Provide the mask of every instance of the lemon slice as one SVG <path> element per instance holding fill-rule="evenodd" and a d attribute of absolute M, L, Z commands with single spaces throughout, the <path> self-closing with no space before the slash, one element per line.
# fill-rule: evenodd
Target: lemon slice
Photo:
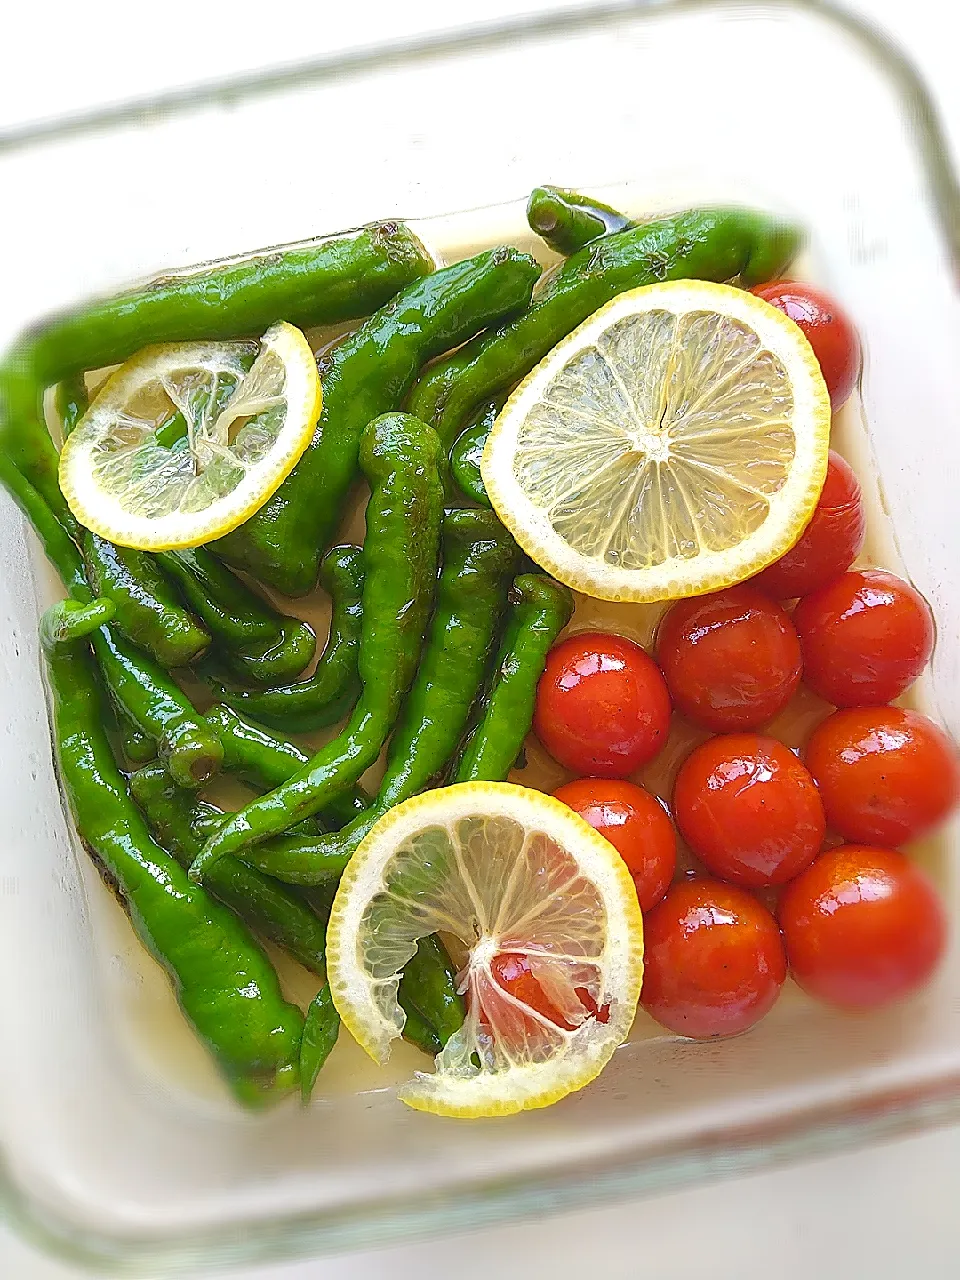
<path fill-rule="evenodd" d="M 59 485 L 78 522 L 118 545 L 152 550 L 197 546 L 233 530 L 267 501 L 295 466 L 310 441 L 321 408 L 321 388 L 314 355 L 302 332 L 282 321 L 272 326 L 259 342 L 200 342 L 159 344 L 144 348 L 110 376 L 61 450 Z"/>
<path fill-rule="evenodd" d="M 518 387 L 496 419 L 480 468 L 492 506 L 527 553 L 562 582 L 590 596 L 619 601 L 654 601 L 700 594 L 742 581 L 779 557 L 796 541 L 811 516 L 825 477 L 830 427 L 830 400 L 816 359 L 799 326 L 765 301 L 733 287 L 696 280 L 649 285 L 617 296 L 554 348 Z"/>
<path fill-rule="evenodd" d="M 377 1062 L 385 1062 L 405 1020 L 397 1001 L 398 976 L 423 936 L 439 931 L 460 969 L 459 984 L 467 1005 L 466 1021 L 437 1057 L 435 1073 L 419 1073 L 399 1089 L 399 1097 L 413 1108 L 459 1118 L 504 1115 L 551 1104 L 594 1079 L 631 1029 L 642 981 L 642 919 L 630 875 L 615 849 L 564 804 L 537 791 L 503 783 L 467 783 L 427 792 L 389 811 L 373 828 L 347 866 L 334 902 L 327 931 L 327 971 L 334 1003 L 350 1033 Z M 502 982 L 502 963 L 525 967 L 542 999 L 532 1002 Z"/>

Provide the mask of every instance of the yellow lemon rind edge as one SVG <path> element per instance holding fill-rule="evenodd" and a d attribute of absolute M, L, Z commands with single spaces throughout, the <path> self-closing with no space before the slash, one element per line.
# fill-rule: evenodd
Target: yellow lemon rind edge
<path fill-rule="evenodd" d="M 279 322 L 266 332 L 283 331 L 287 342 L 299 349 L 299 362 L 309 378 L 311 367 L 315 384 L 312 406 L 305 415 L 302 431 L 290 439 L 269 474 L 269 478 L 242 506 L 230 508 L 229 517 L 217 519 L 214 514 L 222 503 L 229 504 L 231 495 L 213 504 L 204 514 L 208 518 L 190 523 L 191 532 L 182 538 L 146 533 L 132 541 L 129 524 L 102 518 L 80 499 L 72 468 L 85 465 L 82 460 L 87 448 L 85 439 L 76 431 L 66 440 L 60 454 L 58 482 L 68 507 L 80 524 L 117 545 L 150 551 L 176 550 L 203 545 L 234 530 L 255 514 L 276 492 L 297 465 L 310 443 L 322 408 L 322 388 L 314 354 L 303 332 L 286 322 Z M 98 396 L 107 393 L 138 364 L 146 366 L 157 354 L 175 350 L 178 346 L 202 344 L 164 343 L 145 347 L 116 370 L 101 387 Z"/>
<path fill-rule="evenodd" d="M 485 447 L 480 467 L 484 485 L 493 509 L 524 551 L 542 568 L 569 587 L 591 597 L 624 603 L 652 603 L 705 594 L 744 581 L 781 557 L 795 543 L 813 515 L 827 473 L 832 408 L 816 355 L 801 330 L 791 319 L 768 302 L 733 286 L 697 280 L 676 280 L 643 286 L 618 294 L 553 347 L 513 391 L 496 418 Z M 572 550 L 566 560 L 552 553 L 547 543 L 564 541 L 547 526 L 541 535 L 516 514 L 522 506 L 536 525 L 548 525 L 514 482 L 502 482 L 495 463 L 497 450 L 534 384 L 543 378 L 546 366 L 563 366 L 565 353 L 584 344 L 585 330 L 606 328 L 605 317 L 616 311 L 629 312 L 630 300 L 680 297 L 695 292 L 702 300 L 711 293 L 717 301 L 736 299 L 736 309 L 765 319 L 766 323 L 779 329 L 793 346 L 809 379 L 811 408 L 816 427 L 812 463 L 803 492 L 797 495 L 794 518 L 782 526 L 779 538 L 753 554 L 737 557 L 736 568 L 686 575 L 655 570 L 603 570 L 598 574 L 585 567 L 592 562 Z M 730 306 L 718 308 L 724 316 L 731 314 Z M 696 557 L 687 563 L 694 565 L 703 557 Z M 708 309 L 705 305 L 684 310 Z"/>
<path fill-rule="evenodd" d="M 352 892 L 363 877 L 379 879 L 400 842 L 432 821 L 449 823 L 469 814 L 503 814 L 558 838 L 564 828 L 569 834 L 563 845 L 576 847 L 578 862 L 582 851 L 605 870 L 599 885 L 604 902 L 608 906 L 607 885 L 616 886 L 620 911 L 614 939 L 620 960 L 618 1003 L 606 1040 L 595 1043 L 579 1070 L 565 1072 L 561 1082 L 544 1070 L 548 1063 L 516 1068 L 495 1078 L 504 1081 L 514 1074 L 540 1073 L 548 1077 L 542 1089 L 524 1090 L 522 1096 L 492 1096 L 488 1085 L 470 1087 L 483 1076 L 455 1083 L 443 1080 L 447 1090 L 454 1088 L 463 1100 L 446 1100 L 428 1083 L 438 1076 L 420 1072 L 398 1090 L 398 1097 L 412 1108 L 440 1115 L 463 1118 L 506 1115 L 550 1105 L 596 1078 L 630 1030 L 638 1004 L 643 975 L 643 924 L 635 887 L 622 858 L 612 845 L 566 805 L 541 791 L 501 782 L 460 783 L 420 794 L 393 808 L 373 826 L 349 862 L 335 897 L 327 927 L 327 976 L 333 1001 L 348 1032 L 374 1061 L 381 1063 L 386 1059 L 350 996 L 352 985 L 344 976 L 343 931 L 348 912 L 359 919 L 372 894 L 364 896 L 359 911 L 351 901 Z M 373 870 L 367 865 L 392 828 L 396 833 Z M 455 811 L 433 818 L 434 813 L 453 799 Z M 393 1040 L 398 1033 L 380 1021 L 380 1028 Z M 516 807 L 529 806 L 529 818 L 518 815 Z M 485 1095 L 471 1100 L 470 1093 Z"/>

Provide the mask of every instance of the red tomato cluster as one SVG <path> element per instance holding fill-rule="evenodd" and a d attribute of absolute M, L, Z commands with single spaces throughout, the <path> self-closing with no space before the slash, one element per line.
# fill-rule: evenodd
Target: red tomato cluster
<path fill-rule="evenodd" d="M 895 847 L 923 835 L 943 821 L 960 798 L 960 766 L 954 746 L 933 722 L 914 711 L 890 706 L 919 676 L 933 653 L 934 623 L 928 603 L 908 584 L 887 571 L 849 569 L 864 544 L 864 514 L 860 486 L 848 463 L 831 452 L 826 480 L 813 517 L 793 549 L 747 584 L 674 604 L 660 622 L 654 661 L 639 644 L 615 635 L 583 632 L 554 647 L 539 687 L 534 726 L 547 751 L 579 777 L 554 793 L 616 846 L 634 880 L 645 919 L 644 1007 L 667 1028 L 695 1039 L 732 1034 L 748 1029 L 772 1007 L 789 971 L 809 994 L 846 1008 L 869 1008 L 908 994 L 929 978 L 944 949 L 946 917 L 927 875 Z M 800 323 L 819 358 L 835 408 L 848 396 L 859 372 L 860 348 L 850 323 L 826 297 L 804 286 L 783 283 L 756 291 Z M 677 773 L 670 812 L 662 801 L 628 779 L 666 745 L 672 710 L 713 735 L 691 752 Z M 813 731 L 801 758 L 775 737 L 760 732 L 788 706 L 800 681 L 837 708 Z M 677 851 L 674 824 L 711 877 L 675 878 Z M 778 889 L 776 916 L 754 894 Z M 827 832 L 847 842 L 825 849 Z M 780 602 L 799 599 L 791 615 Z"/>

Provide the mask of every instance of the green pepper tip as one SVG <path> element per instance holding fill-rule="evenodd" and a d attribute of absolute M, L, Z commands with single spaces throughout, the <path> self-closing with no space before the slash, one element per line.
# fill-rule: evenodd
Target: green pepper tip
<path fill-rule="evenodd" d="M 48 608 L 40 619 L 40 638 L 45 651 L 50 651 L 60 645 L 77 641 L 86 637 L 106 623 L 115 615 L 113 601 L 100 597 L 86 603 L 70 599 L 60 601 Z"/>

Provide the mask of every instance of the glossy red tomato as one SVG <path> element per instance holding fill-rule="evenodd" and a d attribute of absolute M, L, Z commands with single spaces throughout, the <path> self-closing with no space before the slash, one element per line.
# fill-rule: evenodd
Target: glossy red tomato
<path fill-rule="evenodd" d="M 860 845 L 842 845 L 823 854 L 783 891 L 778 907 L 790 968 L 797 982 L 814 997 L 848 1008 L 871 1008 L 907 995 L 925 983 L 943 954 L 947 923 L 941 901 L 926 875 L 899 851 Z"/>
<path fill-rule="evenodd" d="M 645 917 L 645 970 L 640 1002 L 659 1023 L 682 1035 L 698 1038 L 732 1035 L 745 1030 L 761 1019 L 775 1002 L 786 976 L 786 960 L 779 927 L 770 912 L 743 888 L 701 878 L 674 884 L 665 899 Z"/>
<path fill-rule="evenodd" d="M 633 878 L 641 909 L 645 912 L 662 899 L 672 879 L 676 862 L 676 836 L 670 819 L 658 799 L 641 787 L 622 780 L 582 778 L 563 785 L 553 794 L 580 815 L 618 850 Z"/>
<path fill-rule="evenodd" d="M 800 647 L 790 616 L 777 604 L 752 586 L 742 585 L 719 592 L 677 602 L 662 619 L 657 638 L 657 655 L 671 696 L 677 709 L 694 723 L 717 732 L 759 728 L 773 718 L 790 700 L 799 683 L 801 671 Z"/>
<path fill-rule="evenodd" d="M 801 329 L 807 338 L 820 365 L 833 408 L 838 409 L 848 397 L 856 382 L 861 367 L 861 350 L 857 333 L 848 317 L 827 294 L 805 283 L 789 281 L 778 281 L 754 287 L 751 291 L 788 315 Z"/>
<path fill-rule="evenodd" d="M 551 650 L 538 688 L 533 728 L 542 743 L 555 759 L 576 773 L 607 777 L 624 777 L 649 761 L 666 744 L 672 707 L 664 680 L 658 667 L 640 645 L 617 635 L 589 632 L 569 637 Z"/>
<path fill-rule="evenodd" d="M 501 988 L 546 1019 L 571 1031 L 580 1022 L 567 1020 L 548 995 L 533 971 L 530 960 L 525 954 L 514 952 L 499 952 L 491 960 L 491 973 L 495 981 Z M 609 1007 L 605 1005 L 599 1009 L 586 988 L 576 988 L 576 997 L 584 1009 L 584 1016 L 592 1016 L 602 1023 L 609 1020 Z"/>
<path fill-rule="evenodd" d="M 797 542 L 787 553 L 751 580 L 751 584 L 776 599 L 786 599 L 806 595 L 825 585 L 848 569 L 862 548 L 866 529 L 861 489 L 854 471 L 841 456 L 831 450 L 824 485 L 812 518 Z"/>
<path fill-rule="evenodd" d="M 786 746 L 772 737 L 754 734 L 717 735 L 696 748 L 681 767 L 674 787 L 674 813 L 683 837 L 712 874 L 745 886 L 767 886 L 785 883 L 811 863 L 820 850 L 826 826 L 822 803 L 815 782 L 806 768 Z"/>
<path fill-rule="evenodd" d="M 912 586 L 889 572 L 879 570 L 849 571 L 799 602 L 793 617 L 802 650 L 805 682 L 821 696 L 838 707 L 880 705 L 895 699 L 915 681 L 931 657 L 935 633 L 932 613 L 926 601 Z"/>
<path fill-rule="evenodd" d="M 925 833 L 944 820 L 960 799 L 960 767 L 955 746 L 933 722 L 916 711 L 884 707 L 847 709 L 835 712 L 822 722 L 813 733 L 804 752 L 807 766 L 818 784 L 829 826 L 850 841 L 896 846 Z"/>

